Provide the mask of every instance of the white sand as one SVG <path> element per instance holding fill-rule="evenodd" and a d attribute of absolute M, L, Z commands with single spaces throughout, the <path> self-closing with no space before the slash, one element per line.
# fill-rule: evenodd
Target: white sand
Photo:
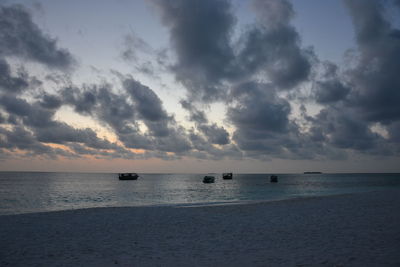
<path fill-rule="evenodd" d="M 187 208 L 173 207 L 103 208 L 45 213 L 0 216 L 0 266 L 304 266 L 400 266 L 400 190 L 385 191 L 359 194 L 253 204 Z"/>

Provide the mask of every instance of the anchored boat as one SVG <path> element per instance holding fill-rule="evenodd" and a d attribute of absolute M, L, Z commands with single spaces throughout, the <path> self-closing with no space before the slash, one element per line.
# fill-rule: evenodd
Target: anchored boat
<path fill-rule="evenodd" d="M 278 177 L 275 175 L 271 175 L 270 178 L 270 182 L 273 183 L 277 183 L 278 181 Z"/>
<path fill-rule="evenodd" d="M 215 179 L 215 177 L 213 176 L 204 176 L 203 181 L 203 183 L 214 183 Z"/>
<path fill-rule="evenodd" d="M 224 178 L 222 179 L 232 179 L 233 178 L 233 174 L 231 173 L 223 173 L 222 177 Z"/>
<path fill-rule="evenodd" d="M 119 173 L 118 176 L 119 176 L 119 180 L 137 180 L 139 176 L 138 174 L 134 173 Z"/>

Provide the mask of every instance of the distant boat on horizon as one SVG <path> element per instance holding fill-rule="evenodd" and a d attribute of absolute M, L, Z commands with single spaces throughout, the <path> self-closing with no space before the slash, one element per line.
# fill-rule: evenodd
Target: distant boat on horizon
<path fill-rule="evenodd" d="M 304 172 L 304 174 L 322 174 L 322 172 L 316 171 L 308 171 Z"/>
<path fill-rule="evenodd" d="M 137 180 L 139 176 L 137 173 L 119 173 L 118 176 L 119 176 L 119 180 Z"/>
<path fill-rule="evenodd" d="M 204 176 L 203 181 L 203 183 L 214 183 L 215 181 L 215 177 L 213 176 Z"/>
<path fill-rule="evenodd" d="M 222 178 L 226 180 L 227 179 L 232 179 L 233 177 L 233 173 L 223 173 L 222 176 Z"/>
<path fill-rule="evenodd" d="M 273 183 L 277 183 L 278 181 L 278 176 L 276 175 L 271 175 L 270 178 L 270 182 Z"/>

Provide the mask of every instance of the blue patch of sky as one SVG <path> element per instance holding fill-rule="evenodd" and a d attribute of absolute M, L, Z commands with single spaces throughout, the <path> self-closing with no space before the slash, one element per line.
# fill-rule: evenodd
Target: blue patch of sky
<path fill-rule="evenodd" d="M 315 52 L 321 60 L 329 60 L 339 64 L 343 62 L 343 57 L 346 51 L 349 49 L 355 48 L 354 30 L 351 19 L 343 1 L 333 0 L 313 0 L 301 1 L 291 0 L 296 14 L 293 22 L 301 36 L 303 45 L 308 46 L 313 46 Z"/>
<path fill-rule="evenodd" d="M 36 22 L 47 32 L 52 36 L 57 38 L 60 46 L 68 49 L 78 60 L 82 67 L 91 65 L 101 70 L 115 69 L 124 73 L 128 73 L 133 70 L 120 58 L 120 54 L 123 48 L 123 39 L 126 34 L 135 34 L 151 45 L 155 44 L 155 49 L 168 46 L 168 33 L 160 24 L 158 16 L 146 1 L 127 1 L 123 0 L 113 1 L 100 0 L 92 1 L 56 1 L 44 0 L 40 2 L 43 8 L 43 12 L 37 12 L 34 16 Z M 90 80 L 89 68 L 82 68 L 79 75 L 84 82 L 85 71 L 86 72 Z"/>

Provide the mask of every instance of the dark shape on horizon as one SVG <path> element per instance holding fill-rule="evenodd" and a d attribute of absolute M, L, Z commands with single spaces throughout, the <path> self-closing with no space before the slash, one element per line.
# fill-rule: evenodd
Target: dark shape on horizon
<path fill-rule="evenodd" d="M 278 181 L 278 176 L 274 175 L 271 175 L 270 178 L 270 182 L 273 183 L 277 183 Z"/>
<path fill-rule="evenodd" d="M 203 183 L 214 183 L 215 179 L 215 177 L 213 176 L 204 176 L 203 181 Z"/>
<path fill-rule="evenodd" d="M 222 175 L 223 179 L 226 179 L 224 180 L 228 179 L 232 179 L 233 178 L 233 174 L 231 173 L 223 173 Z"/>
<path fill-rule="evenodd" d="M 314 171 L 308 171 L 304 172 L 304 174 L 322 174 L 322 172 Z"/>
<path fill-rule="evenodd" d="M 137 180 L 139 176 L 138 174 L 134 173 L 119 173 L 118 176 L 119 176 L 119 180 Z"/>

